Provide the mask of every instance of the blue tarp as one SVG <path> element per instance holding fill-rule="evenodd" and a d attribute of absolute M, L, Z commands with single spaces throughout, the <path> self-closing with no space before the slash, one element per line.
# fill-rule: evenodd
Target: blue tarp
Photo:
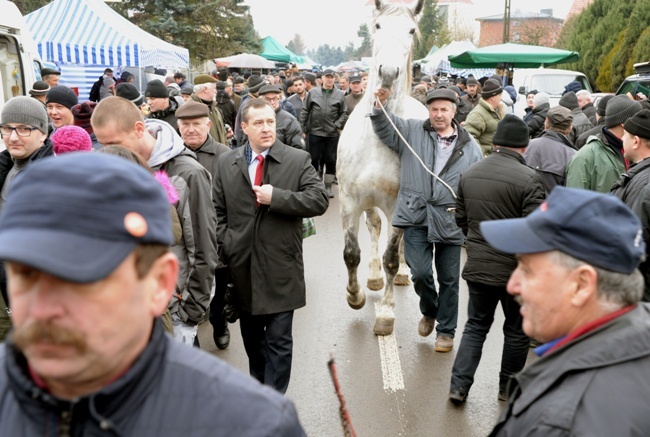
<path fill-rule="evenodd" d="M 187 49 L 170 44 L 153 36 L 131 23 L 107 5 L 101 0 L 56 0 L 26 16 L 26 20 L 38 49 L 40 55 L 43 60 L 62 64 L 72 64 L 109 66 L 189 68 L 189 53 Z"/>

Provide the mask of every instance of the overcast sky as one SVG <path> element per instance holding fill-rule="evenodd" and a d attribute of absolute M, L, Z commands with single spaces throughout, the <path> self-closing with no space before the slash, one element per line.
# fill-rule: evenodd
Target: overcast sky
<path fill-rule="evenodd" d="M 351 41 L 356 47 L 361 43 L 356 33 L 359 27 L 364 22 L 369 23 L 373 7 L 367 6 L 368 0 L 244 0 L 250 7 L 255 27 L 260 37 L 272 36 L 285 46 L 296 33 L 300 34 L 308 48 L 316 48 L 320 45 L 327 44 L 344 48 Z M 512 0 L 511 8 L 537 12 L 541 9 L 552 8 L 554 16 L 564 18 L 574 0 L 538 0 L 533 2 L 525 0 Z M 473 0 L 479 17 L 502 13 L 504 8 L 504 0 Z"/>

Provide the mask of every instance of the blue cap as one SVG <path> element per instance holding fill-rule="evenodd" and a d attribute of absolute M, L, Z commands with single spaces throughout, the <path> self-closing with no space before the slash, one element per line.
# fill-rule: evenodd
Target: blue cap
<path fill-rule="evenodd" d="M 164 189 L 147 170 L 122 158 L 105 154 L 85 153 L 71 153 L 63 156 L 46 158 L 31 164 L 15 178 L 0 216 L 0 259 L 24 264 L 65 280 L 78 283 L 90 283 L 105 278 L 140 244 L 150 243 L 168 245 L 173 244 L 169 203 Z"/>
<path fill-rule="evenodd" d="M 481 223 L 481 232 L 488 243 L 500 251 L 513 254 L 521 254 L 536 253 L 557 250 L 597 267 L 616 272 L 629 274 L 633 272 L 645 254 L 645 248 L 640 221 L 634 213 L 617 197 L 586 190 L 558 186 L 551 193 L 546 201 L 526 218 L 489 221 Z"/>

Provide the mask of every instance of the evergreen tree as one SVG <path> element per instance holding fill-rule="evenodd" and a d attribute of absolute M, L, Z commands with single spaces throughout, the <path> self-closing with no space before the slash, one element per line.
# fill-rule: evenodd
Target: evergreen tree
<path fill-rule="evenodd" d="M 304 42 L 300 34 L 295 34 L 293 38 L 287 45 L 287 49 L 288 49 L 294 53 L 301 56 L 305 54 L 306 48 Z"/>
<path fill-rule="evenodd" d="M 48 4 L 52 0 L 20 0 L 16 1 L 13 1 L 23 15 L 26 15 Z"/>
<path fill-rule="evenodd" d="M 372 56 L 372 41 L 370 32 L 366 23 L 360 25 L 357 35 L 362 38 L 362 42 L 360 46 L 356 52 L 356 56 L 359 60 L 363 57 L 368 57 Z"/>
<path fill-rule="evenodd" d="M 262 49 L 261 42 L 254 29 L 252 17 L 249 12 L 249 7 L 243 4 L 243 0 L 210 0 L 206 1 L 196 0 L 124 0 L 120 2 L 111 4 L 113 8 L 142 29 L 168 42 L 187 48 L 193 61 L 197 62 L 243 52 L 259 53 Z"/>
<path fill-rule="evenodd" d="M 430 50 L 434 45 L 439 47 L 450 42 L 450 36 L 446 21 L 438 9 L 436 0 L 426 0 L 418 26 L 420 35 L 418 41 L 416 39 L 414 53 L 415 59 L 420 59 L 426 56 Z"/>

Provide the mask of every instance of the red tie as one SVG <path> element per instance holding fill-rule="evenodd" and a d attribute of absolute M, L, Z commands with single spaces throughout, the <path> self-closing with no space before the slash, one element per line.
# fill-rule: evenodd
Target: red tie
<path fill-rule="evenodd" d="M 264 157 L 261 155 L 257 155 L 256 158 L 258 162 L 255 175 L 254 186 L 261 186 L 262 184 L 263 175 L 264 167 Z M 258 202 L 257 204 L 258 208 L 260 205 Z"/>

